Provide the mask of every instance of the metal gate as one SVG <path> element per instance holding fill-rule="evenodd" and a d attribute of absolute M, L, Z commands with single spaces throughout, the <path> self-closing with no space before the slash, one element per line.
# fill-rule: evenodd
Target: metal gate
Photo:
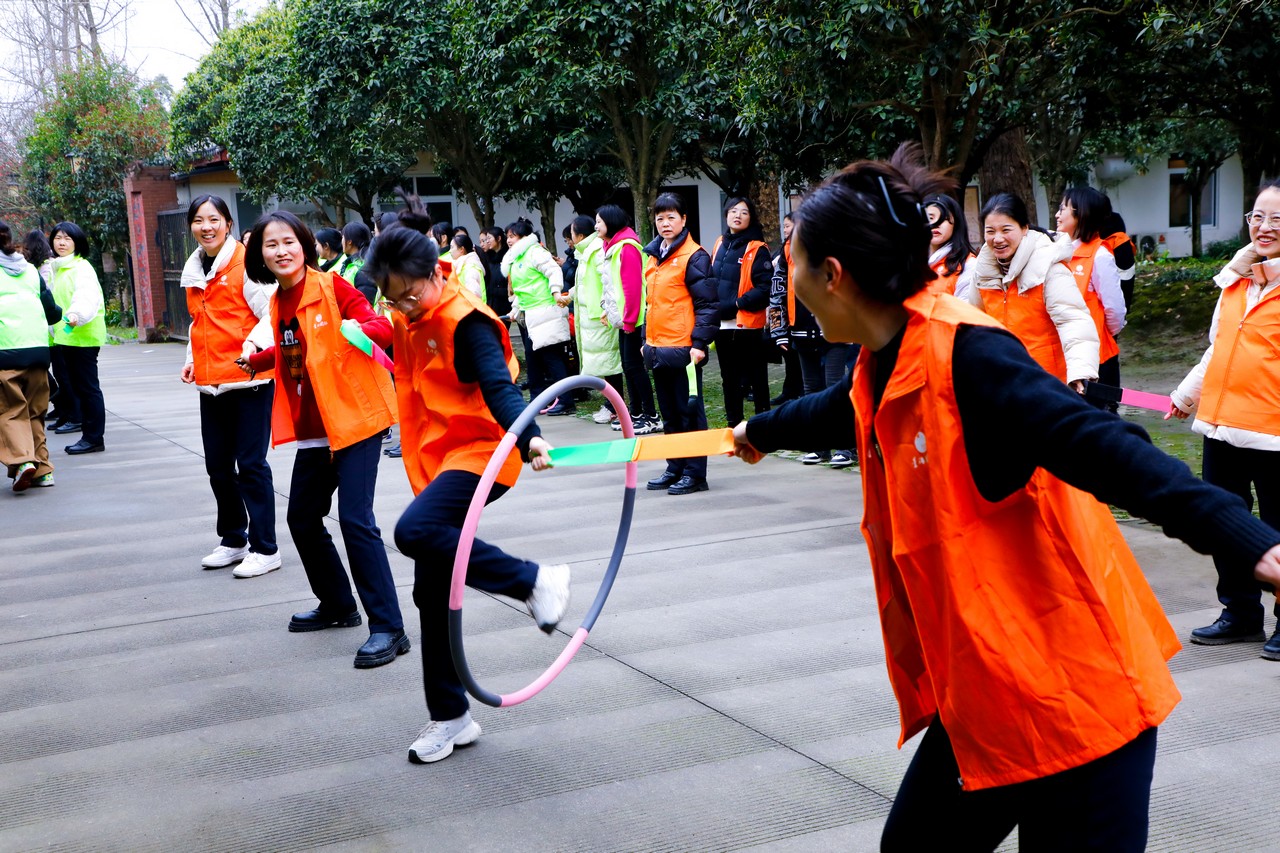
<path fill-rule="evenodd" d="M 161 320 L 168 329 L 170 338 L 187 340 L 191 321 L 184 290 L 181 286 L 181 275 L 187 259 L 198 246 L 191 234 L 186 222 L 185 211 L 175 211 L 158 214 L 157 236 L 162 260 L 166 303 Z"/>

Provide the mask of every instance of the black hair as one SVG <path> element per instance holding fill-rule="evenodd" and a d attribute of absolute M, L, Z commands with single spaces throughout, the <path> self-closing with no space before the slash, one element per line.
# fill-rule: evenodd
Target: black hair
<path fill-rule="evenodd" d="M 453 227 L 453 235 L 455 236 L 460 233 L 465 235 L 470 236 L 469 231 L 465 226 L 457 225 Z"/>
<path fill-rule="evenodd" d="M 985 222 L 988 216 L 995 214 L 1003 215 L 1011 219 L 1020 226 L 1026 228 L 1030 226 L 1030 219 L 1026 205 L 1019 196 L 1009 193 L 998 193 L 989 198 L 980 210 L 980 225 L 985 228 Z"/>
<path fill-rule="evenodd" d="M 205 194 L 194 199 L 189 206 L 187 211 L 186 220 L 188 227 L 192 225 L 200 207 L 207 203 L 212 204 L 218 213 L 227 221 L 229 231 L 233 223 L 233 219 L 226 201 L 217 195 Z"/>
<path fill-rule="evenodd" d="M 793 212 L 789 212 L 783 215 L 783 221 L 791 221 L 794 223 Z"/>
<path fill-rule="evenodd" d="M 655 200 L 653 210 L 655 215 L 662 212 L 674 212 L 683 217 L 687 215 L 683 198 L 676 193 L 666 192 L 659 195 Z"/>
<path fill-rule="evenodd" d="M 356 246 L 358 255 L 362 255 L 367 248 L 372 237 L 371 231 L 363 222 L 355 221 L 346 224 L 341 231 L 344 241 L 349 242 Z"/>
<path fill-rule="evenodd" d="M 9 225 L 5 221 L 0 221 L 0 252 L 7 254 L 11 254 L 18 250 L 18 247 L 14 245 L 12 231 Z"/>
<path fill-rule="evenodd" d="M 520 238 L 526 237 L 533 234 L 533 229 L 532 222 L 526 218 L 520 217 L 506 227 L 506 231 L 515 234 Z"/>
<path fill-rule="evenodd" d="M 342 232 L 330 227 L 325 227 L 316 231 L 315 235 L 317 242 L 332 251 L 340 253 L 342 250 Z"/>
<path fill-rule="evenodd" d="M 379 233 L 383 232 L 398 222 L 398 214 L 395 212 L 384 212 L 377 217 L 377 222 Z"/>
<path fill-rule="evenodd" d="M 244 263 L 246 272 L 253 281 L 268 283 L 276 279 L 274 275 L 266 265 L 262 253 L 265 228 L 271 223 L 276 222 L 284 224 L 290 228 L 301 245 L 304 255 L 305 266 L 318 269 L 318 256 L 316 248 L 316 238 L 307 225 L 292 213 L 286 210 L 279 210 L 261 215 L 255 223 L 247 243 Z"/>
<path fill-rule="evenodd" d="M 612 204 L 606 204 L 597 209 L 596 215 L 605 226 L 608 238 L 612 238 L 624 228 L 630 227 L 630 218 L 620 206 Z"/>
<path fill-rule="evenodd" d="M 922 149 L 918 143 L 903 143 L 889 161 L 861 161 L 851 165 L 812 191 L 794 213 L 793 240 L 798 238 L 812 267 L 829 258 L 836 258 L 868 297 L 885 304 L 899 304 L 936 277 L 928 265 L 930 230 L 921 200 L 954 189 L 954 181 L 943 173 L 930 171 L 923 163 Z"/>
<path fill-rule="evenodd" d="M 409 279 L 432 278 L 438 267 L 441 247 L 434 237 L 431 216 L 418 196 L 409 194 L 397 186 L 395 190 L 407 206 L 400 212 L 396 223 L 382 231 L 367 258 L 363 272 L 371 277 L 384 292 L 390 275 L 395 274 Z"/>
<path fill-rule="evenodd" d="M 460 232 L 455 232 L 451 240 L 451 244 L 457 245 L 464 253 L 471 253 L 475 251 L 474 243 L 468 234 L 464 231 Z"/>
<path fill-rule="evenodd" d="M 584 215 L 578 215 L 573 219 L 568 227 L 571 232 L 583 237 L 587 237 L 594 233 L 594 222 L 591 217 Z"/>
<path fill-rule="evenodd" d="M 935 194 L 926 198 L 923 204 L 928 215 L 928 207 L 935 206 L 941 209 L 943 220 L 953 223 L 953 234 L 947 242 L 948 251 L 946 257 L 945 270 L 948 275 L 953 275 L 960 271 L 973 251 L 968 232 L 967 221 L 958 201 L 953 196 L 946 194 Z M 931 219 L 930 228 L 935 223 Z"/>
<path fill-rule="evenodd" d="M 1073 238 L 1088 242 L 1102 236 L 1107 219 L 1111 212 L 1110 200 L 1100 191 L 1092 187 L 1083 186 L 1070 188 L 1064 190 L 1063 201 L 1068 202 L 1073 209 L 1077 223 Z"/>
<path fill-rule="evenodd" d="M 1272 189 L 1280 190 L 1280 177 L 1276 178 L 1264 179 L 1260 182 L 1255 198 L 1263 192 Z"/>
<path fill-rule="evenodd" d="M 447 222 L 436 223 L 432 228 L 430 232 L 432 237 L 436 240 L 438 244 L 447 245 L 452 235 L 452 230 L 451 225 Z"/>
<path fill-rule="evenodd" d="M 72 239 L 74 246 L 73 254 L 82 258 L 87 258 L 89 253 L 89 244 L 86 232 L 78 225 L 69 221 L 63 221 L 56 224 L 50 233 L 50 244 L 59 232 Z"/>
<path fill-rule="evenodd" d="M 38 268 L 46 261 L 53 257 L 53 252 L 47 236 L 41 231 L 36 228 L 26 234 L 24 242 L 24 252 L 29 262 Z"/>

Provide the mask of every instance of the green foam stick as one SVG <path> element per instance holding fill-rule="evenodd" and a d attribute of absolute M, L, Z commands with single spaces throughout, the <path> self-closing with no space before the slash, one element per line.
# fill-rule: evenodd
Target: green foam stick
<path fill-rule="evenodd" d="M 381 348 L 377 347 L 364 331 L 355 319 L 344 319 L 340 325 L 340 330 L 344 338 L 354 346 L 389 370 L 393 370 L 394 366 L 391 360 Z"/>
<path fill-rule="evenodd" d="M 621 439 L 603 442 L 552 448 L 549 455 L 553 466 L 579 466 L 599 464 L 612 464 L 630 462 L 634 455 L 636 447 L 636 439 Z"/>

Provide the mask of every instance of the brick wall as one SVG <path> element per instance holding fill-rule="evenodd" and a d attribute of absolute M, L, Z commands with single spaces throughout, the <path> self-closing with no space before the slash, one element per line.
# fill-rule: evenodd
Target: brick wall
<path fill-rule="evenodd" d="M 152 167 L 140 166 L 125 178 L 124 187 L 127 202 L 135 291 L 135 300 L 139 339 L 150 342 L 164 339 L 163 319 L 167 309 L 162 260 L 157 238 L 158 224 L 157 213 L 175 209 L 178 205 L 176 185 L 167 167 Z"/>

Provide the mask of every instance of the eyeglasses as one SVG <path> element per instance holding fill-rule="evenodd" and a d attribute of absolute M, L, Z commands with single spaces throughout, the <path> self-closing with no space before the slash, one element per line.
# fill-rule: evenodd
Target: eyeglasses
<path fill-rule="evenodd" d="M 1262 226 L 1264 222 L 1273 230 L 1280 230 L 1280 213 L 1275 213 L 1268 215 L 1256 210 L 1248 212 L 1244 216 L 1244 220 L 1247 225 L 1253 227 L 1258 227 Z"/>
<path fill-rule="evenodd" d="M 398 310 L 403 314 L 407 315 L 413 312 L 420 304 L 420 296 L 416 294 L 408 294 L 394 300 L 383 298 L 379 300 L 379 306 L 386 308 L 394 308 Z"/>

